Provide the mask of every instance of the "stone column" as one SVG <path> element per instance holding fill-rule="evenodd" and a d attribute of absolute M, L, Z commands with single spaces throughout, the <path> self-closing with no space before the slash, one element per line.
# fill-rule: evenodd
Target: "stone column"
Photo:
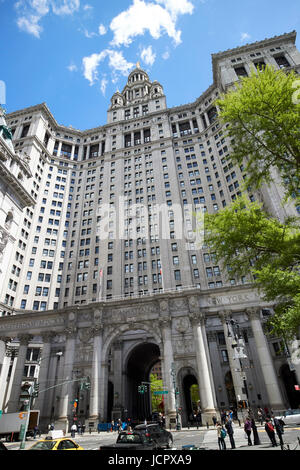
<path fill-rule="evenodd" d="M 54 420 L 54 414 L 52 413 L 52 409 L 56 404 L 56 398 L 59 394 L 59 387 L 53 387 L 64 380 L 58 380 L 57 374 L 60 363 L 63 362 L 63 356 L 56 355 L 54 351 L 50 358 L 49 366 L 48 379 L 48 386 L 54 388 L 50 388 L 45 394 L 44 401 L 44 416 L 47 417 L 48 422 L 44 424 L 49 425 L 50 420 Z"/>
<path fill-rule="evenodd" d="M 62 385 L 60 396 L 60 404 L 58 420 L 56 425 L 56 429 L 62 429 L 67 431 L 68 427 L 68 419 L 69 415 L 70 401 L 73 397 L 72 395 L 73 391 L 73 367 L 75 355 L 75 345 L 77 333 L 76 327 L 72 327 L 65 330 L 65 334 L 67 339 L 65 350 L 65 358 L 63 376 L 63 382 L 69 382 Z"/>
<path fill-rule="evenodd" d="M 21 389 L 24 373 L 24 369 L 28 344 L 32 338 L 32 336 L 24 334 L 19 336 L 19 342 L 20 342 L 19 346 L 18 357 L 14 375 L 12 389 L 8 406 L 8 412 L 15 412 L 19 411 L 20 405 L 20 399 Z"/>
<path fill-rule="evenodd" d="M 43 346 L 39 370 L 39 374 L 37 382 L 39 383 L 39 388 L 40 392 L 34 403 L 34 409 L 39 409 L 41 414 L 40 417 L 41 421 L 44 417 L 45 399 L 46 393 L 42 391 L 47 388 L 48 383 L 47 379 L 48 377 L 50 360 L 51 348 L 51 340 L 54 335 L 50 332 L 42 334 Z"/>
<path fill-rule="evenodd" d="M 202 422 L 212 424 L 212 416 L 216 415 L 216 411 L 214 401 L 214 395 L 209 366 L 210 358 L 206 349 L 204 336 L 205 332 L 205 316 L 200 313 L 192 312 L 190 315 L 190 321 L 193 329 L 195 346 L 198 377 L 198 382 L 201 406 L 202 414 Z"/>
<path fill-rule="evenodd" d="M 115 420 L 121 417 L 122 407 L 121 398 L 122 400 L 122 341 L 115 341 L 113 345 L 114 349 L 113 350 L 113 365 L 114 387 L 113 407 L 112 416 Z"/>
<path fill-rule="evenodd" d="M 7 380 L 10 362 L 10 358 L 8 354 L 7 353 L 7 344 L 10 339 L 11 338 L 7 338 L 4 337 L 0 338 L 0 409 L 4 411 L 5 402 L 5 398 L 7 386 Z"/>
<path fill-rule="evenodd" d="M 235 392 L 236 400 L 238 401 L 242 400 L 247 401 L 247 396 L 243 381 L 242 376 L 241 366 L 238 359 L 234 359 L 234 350 L 232 347 L 232 343 L 233 337 L 228 337 L 228 330 L 226 322 L 229 318 L 231 312 L 219 311 L 219 317 L 222 323 L 228 356 L 230 368 L 231 373 Z"/>
<path fill-rule="evenodd" d="M 259 359 L 262 372 L 269 399 L 269 403 L 270 407 L 273 411 L 277 410 L 281 410 L 285 408 L 279 386 L 275 369 L 273 363 L 269 348 L 262 326 L 260 316 L 260 308 L 252 308 L 246 310 L 246 312 L 250 321 L 256 345 L 257 352 Z"/>
<path fill-rule="evenodd" d="M 170 428 L 170 423 L 173 429 L 176 427 L 176 407 L 175 394 L 171 372 L 174 361 L 172 341 L 172 321 L 169 309 L 168 300 L 163 300 L 159 302 L 160 316 L 158 324 L 161 331 L 162 343 L 162 370 L 164 390 L 169 391 L 164 400 L 165 406 L 166 426 Z"/>
<path fill-rule="evenodd" d="M 93 350 L 93 357 L 92 368 L 91 381 L 90 404 L 89 410 L 90 414 L 89 421 L 94 421 L 95 423 L 100 420 L 103 416 L 101 412 L 100 402 L 100 398 L 103 394 L 102 385 L 103 380 L 102 367 L 102 338 L 103 332 L 102 326 L 97 326 L 93 328 L 94 339 Z"/>

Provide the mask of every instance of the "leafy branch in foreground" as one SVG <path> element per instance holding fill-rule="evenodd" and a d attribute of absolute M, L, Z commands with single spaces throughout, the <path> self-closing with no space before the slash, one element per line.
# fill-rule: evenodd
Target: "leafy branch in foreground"
<path fill-rule="evenodd" d="M 268 64 L 263 70 L 253 69 L 249 77 L 244 77 L 229 91 L 216 101 L 219 111 L 219 117 L 222 123 L 227 126 L 227 136 L 231 138 L 232 151 L 228 158 L 235 164 L 245 164 L 245 170 L 247 174 L 247 183 L 257 189 L 262 183 L 273 181 L 275 168 L 278 172 L 285 186 L 287 197 L 292 196 L 299 199 L 300 165 L 300 104 L 293 99 L 295 92 L 295 85 L 298 77 L 294 71 L 287 73 L 283 70 L 276 70 Z"/>
<path fill-rule="evenodd" d="M 268 215 L 262 208 L 262 204 L 255 202 L 250 202 L 246 196 L 242 196 L 227 207 L 215 214 L 206 214 L 205 219 L 205 242 L 218 261 L 226 268 L 230 268 L 230 277 L 235 276 L 239 277 L 250 275 L 253 279 L 253 285 L 259 289 L 266 300 L 276 302 L 275 310 L 276 314 L 272 319 L 273 330 L 282 335 L 297 334 L 300 324 L 299 304 L 300 288 L 300 241 L 299 218 L 289 218 L 282 222 Z"/>

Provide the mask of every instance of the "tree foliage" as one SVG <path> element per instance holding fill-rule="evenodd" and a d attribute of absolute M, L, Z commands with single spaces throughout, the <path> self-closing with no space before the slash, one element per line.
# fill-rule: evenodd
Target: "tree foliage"
<path fill-rule="evenodd" d="M 275 315 L 272 319 L 272 326 L 277 333 L 284 335 L 297 333 L 300 323 L 300 241 L 299 218 L 289 218 L 282 222 L 268 215 L 262 208 L 262 204 L 255 202 L 250 202 L 246 196 L 241 196 L 229 206 L 214 214 L 207 214 L 205 218 L 205 241 L 211 251 L 222 264 L 230 278 L 250 275 L 251 280 L 262 293 L 266 300 L 276 302 Z"/>
<path fill-rule="evenodd" d="M 295 99 L 295 84 L 300 83 L 297 75 L 292 71 L 287 74 L 284 70 L 276 70 L 268 65 L 263 70 L 253 69 L 249 77 L 244 77 L 230 91 L 223 95 L 216 102 L 219 109 L 219 118 L 227 127 L 228 135 L 231 139 L 232 150 L 229 159 L 235 164 L 244 164 L 250 186 L 258 188 L 263 182 L 270 182 L 274 177 L 272 168 L 277 170 L 282 178 L 286 189 L 287 196 L 299 197 L 300 147 L 300 107 L 299 100 Z"/>

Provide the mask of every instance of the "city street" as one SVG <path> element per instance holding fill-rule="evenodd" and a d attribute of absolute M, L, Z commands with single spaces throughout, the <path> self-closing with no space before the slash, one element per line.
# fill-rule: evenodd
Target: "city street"
<path fill-rule="evenodd" d="M 182 450 L 182 446 L 193 445 L 204 450 L 218 450 L 217 431 L 212 427 L 209 429 L 205 428 L 191 428 L 189 429 L 185 428 L 180 431 L 172 431 L 174 440 L 173 450 Z M 236 450 L 272 450 L 281 451 L 280 446 L 273 448 L 267 435 L 263 427 L 258 425 L 258 433 L 261 444 L 254 446 L 248 446 L 247 441 L 244 436 L 244 430 L 236 424 L 234 430 L 234 435 L 236 446 Z M 82 436 L 76 434 L 75 441 L 79 444 L 86 450 L 98 450 L 101 445 L 109 445 L 116 442 L 117 432 L 109 432 L 111 433 L 102 432 L 99 434 L 94 432 L 90 434 L 86 433 Z M 300 426 L 293 427 L 285 427 L 284 442 L 286 446 L 287 451 L 289 445 L 289 450 L 300 450 L 300 444 L 298 436 L 300 440 Z M 9 450 L 18 450 L 21 443 L 5 443 Z M 29 438 L 26 442 L 26 449 L 30 448 L 36 440 Z M 227 436 L 225 440 L 227 449 L 231 450 L 230 442 Z M 70 437 L 69 433 L 66 437 Z"/>

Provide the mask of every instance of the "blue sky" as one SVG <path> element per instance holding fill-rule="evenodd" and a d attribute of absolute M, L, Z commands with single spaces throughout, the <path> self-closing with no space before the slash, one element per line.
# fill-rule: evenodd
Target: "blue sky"
<path fill-rule="evenodd" d="M 169 107 L 192 102 L 212 84 L 211 54 L 295 30 L 299 33 L 296 46 L 300 49 L 300 0 L 189 0 L 112 0 L 108 2 L 103 0 L 0 0 L 0 21 L 1 59 L 0 80 L 6 84 L 6 106 L 7 113 L 45 101 L 58 123 L 84 130 L 106 124 L 106 113 L 110 103 L 110 98 L 117 89 L 122 90 L 125 85 L 128 74 L 138 61 L 143 69 L 147 71 L 151 80 L 157 80 L 163 85 Z"/>

